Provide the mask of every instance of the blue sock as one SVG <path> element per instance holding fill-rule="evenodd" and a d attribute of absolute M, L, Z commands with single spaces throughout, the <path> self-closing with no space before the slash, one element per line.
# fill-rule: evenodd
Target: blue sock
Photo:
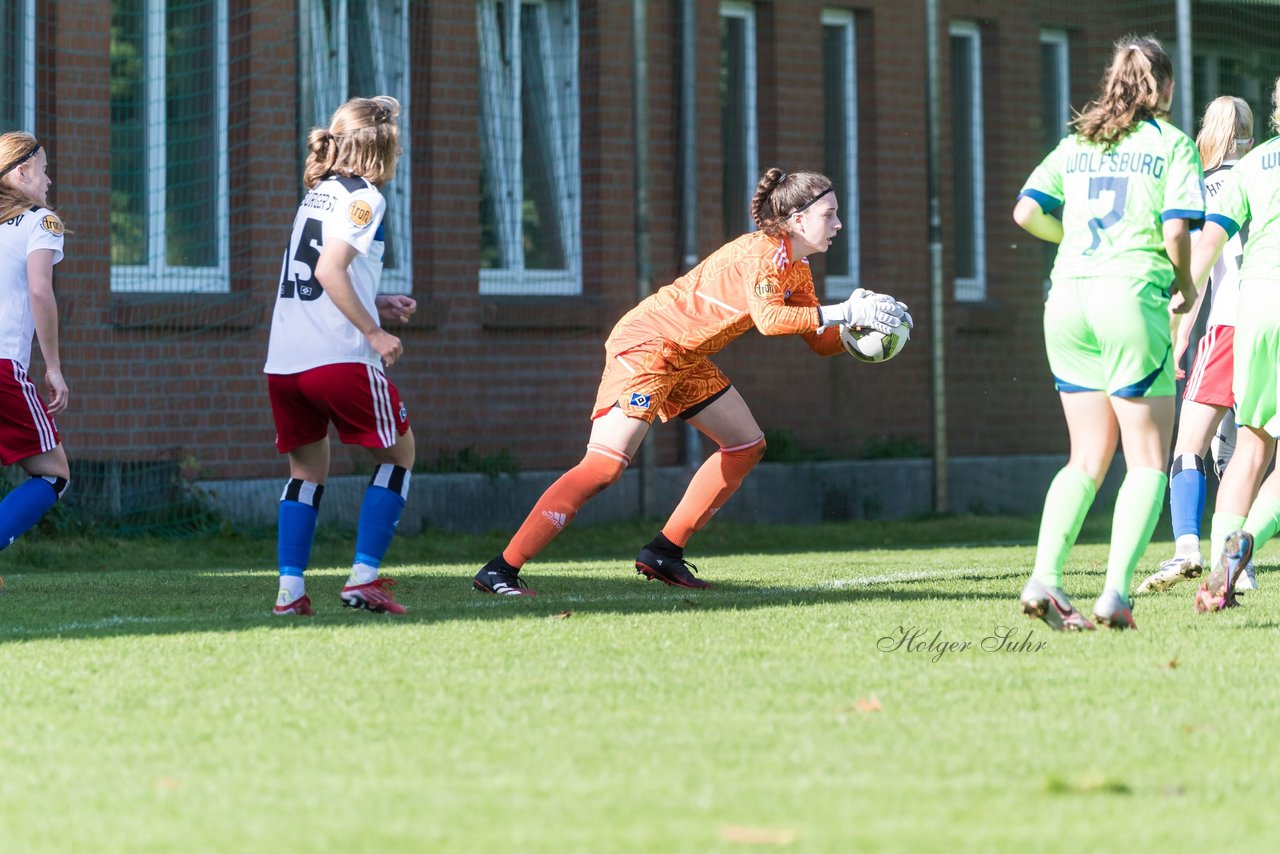
<path fill-rule="evenodd" d="M 0 550 L 4 549 L 39 521 L 61 496 L 67 485 L 67 479 L 51 477 L 32 477 L 9 492 L 0 503 Z"/>
<path fill-rule="evenodd" d="M 1182 454 L 1174 459 L 1170 473 L 1170 506 L 1174 539 L 1186 535 L 1199 536 L 1206 498 L 1206 478 L 1204 462 L 1197 454 Z"/>
<path fill-rule="evenodd" d="M 408 495 L 410 479 L 410 472 L 404 468 L 390 464 L 383 464 L 378 467 L 365 492 L 359 518 L 356 544 L 355 563 L 378 568 L 389 547 Z"/>
<path fill-rule="evenodd" d="M 308 564 L 318 515 L 318 510 L 324 489 L 322 485 L 294 478 L 289 481 L 281 498 L 278 515 L 278 561 L 280 575 L 302 577 Z"/>

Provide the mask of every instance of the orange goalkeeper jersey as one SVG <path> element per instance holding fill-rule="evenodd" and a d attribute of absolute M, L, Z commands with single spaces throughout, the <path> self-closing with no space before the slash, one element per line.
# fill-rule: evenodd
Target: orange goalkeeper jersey
<path fill-rule="evenodd" d="M 606 351 L 617 354 L 654 339 L 670 341 L 684 351 L 684 365 L 711 356 L 755 326 L 764 335 L 802 334 L 812 349 L 826 356 L 839 350 L 838 336 L 832 328 L 821 332 L 817 298 L 808 260 L 792 261 L 789 239 L 756 231 L 741 236 L 712 253 L 688 273 L 643 300 L 618 322 L 606 343 Z"/>

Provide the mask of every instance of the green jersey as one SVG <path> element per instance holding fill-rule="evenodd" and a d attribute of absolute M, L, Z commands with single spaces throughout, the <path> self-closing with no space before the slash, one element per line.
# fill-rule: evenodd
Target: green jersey
<path fill-rule="evenodd" d="M 1030 176 L 1020 194 L 1034 199 L 1047 214 L 1062 206 L 1064 236 L 1055 259 L 1052 278 L 1125 278 L 1142 280 L 1167 289 L 1173 281 L 1173 267 L 1165 252 L 1162 223 L 1173 218 L 1198 222 L 1204 218 L 1205 196 L 1201 163 L 1195 144 L 1177 128 L 1157 118 L 1142 121 L 1109 151 L 1074 134 L 1063 139 Z"/>
<path fill-rule="evenodd" d="M 1240 279 L 1280 279 L 1280 136 L 1257 147 L 1238 162 L 1221 189 L 1211 201 L 1207 219 L 1221 226 L 1230 238 L 1247 226 L 1248 238 L 1240 268 Z"/>

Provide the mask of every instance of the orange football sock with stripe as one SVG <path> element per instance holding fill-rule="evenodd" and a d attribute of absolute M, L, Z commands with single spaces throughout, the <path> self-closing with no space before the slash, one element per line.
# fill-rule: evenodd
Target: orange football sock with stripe
<path fill-rule="evenodd" d="M 695 531 L 700 530 L 737 490 L 745 477 L 764 455 L 765 441 L 763 436 L 751 443 L 720 449 L 706 460 L 693 477 L 683 497 L 662 530 L 662 534 L 675 545 L 683 548 Z"/>
<path fill-rule="evenodd" d="M 581 462 L 564 474 L 543 493 L 526 519 L 503 552 L 502 557 L 512 567 L 518 569 L 535 556 L 562 531 L 588 500 L 618 480 L 631 460 L 625 455 L 600 445 L 589 444 L 587 453 Z"/>

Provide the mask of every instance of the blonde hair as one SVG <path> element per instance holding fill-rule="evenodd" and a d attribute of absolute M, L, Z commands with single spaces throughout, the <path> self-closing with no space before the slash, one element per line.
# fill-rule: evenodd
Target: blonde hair
<path fill-rule="evenodd" d="M 773 237 L 781 236 L 786 230 L 785 223 L 787 218 L 793 214 L 803 210 L 834 189 L 830 178 L 815 172 L 805 171 L 786 173 L 775 167 L 766 170 L 758 183 L 750 208 L 752 219 L 760 230 Z"/>
<path fill-rule="evenodd" d="M 1220 96 L 1210 103 L 1205 110 L 1200 131 L 1195 139 L 1205 171 L 1216 168 L 1231 155 L 1238 155 L 1238 146 L 1252 138 L 1254 123 L 1252 110 L 1243 99 L 1231 96 Z"/>
<path fill-rule="evenodd" d="M 1172 63 L 1158 40 L 1152 36 L 1129 35 L 1115 42 L 1113 56 L 1103 78 L 1099 97 L 1088 104 L 1070 123 L 1077 134 L 1091 143 L 1100 144 L 1109 149 L 1124 138 L 1138 122 L 1155 117 L 1166 118 L 1168 113 L 1159 106 L 1161 92 L 1173 78 Z"/>
<path fill-rule="evenodd" d="M 4 222 L 36 206 L 45 206 L 38 199 L 28 196 L 7 179 L 18 166 L 30 161 L 41 147 L 39 141 L 31 134 L 24 131 L 14 131 L 0 135 L 0 174 L 0 205 L 0 222 Z"/>
<path fill-rule="evenodd" d="M 388 181 L 399 154 L 399 132 L 396 121 L 400 113 L 400 103 L 390 95 L 370 98 L 352 98 L 335 111 L 328 127 L 312 129 L 308 138 L 308 153 L 303 178 L 306 188 L 312 189 L 329 175 L 364 178 L 379 188 Z"/>
<path fill-rule="evenodd" d="M 1272 103 L 1273 101 L 1273 112 L 1271 118 L 1271 122 L 1274 129 L 1280 133 L 1280 77 L 1278 77 L 1274 85 Z"/>

